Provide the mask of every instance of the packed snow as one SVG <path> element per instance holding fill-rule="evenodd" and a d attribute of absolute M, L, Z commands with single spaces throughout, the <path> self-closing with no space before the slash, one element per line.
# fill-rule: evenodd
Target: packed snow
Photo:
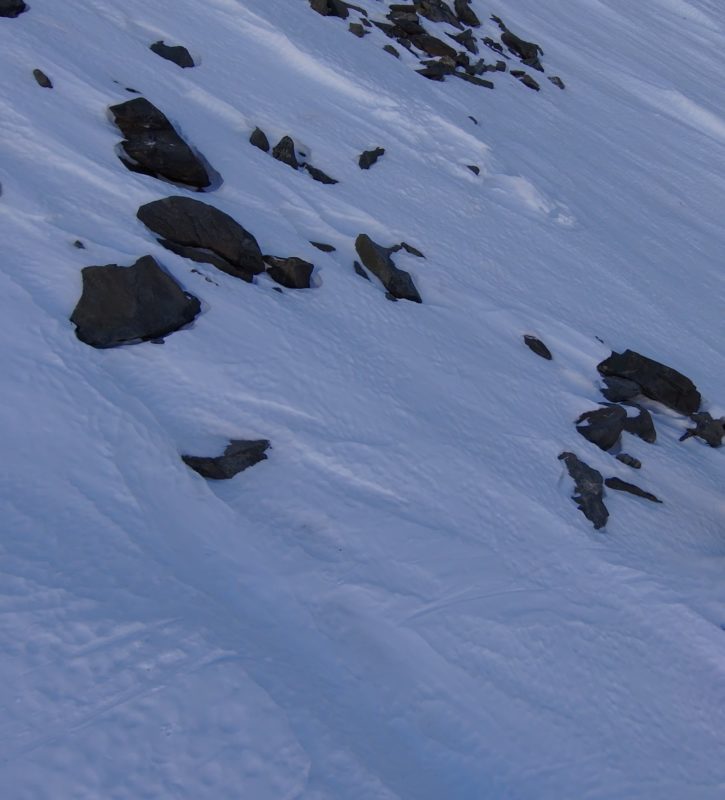
<path fill-rule="evenodd" d="M 572 423 L 602 400 L 596 364 L 615 350 L 634 349 L 683 372 L 696 383 L 712 416 L 725 414 L 725 226 L 725 7 L 715 0 L 473 0 L 483 36 L 496 34 L 492 13 L 544 50 L 543 66 L 567 84 L 564 92 L 543 78 L 536 94 L 507 74 L 490 73 L 495 91 L 451 79 L 436 84 L 416 74 L 413 54 L 388 55 L 381 30 L 357 40 L 341 19 L 320 16 L 303 0 L 29 0 L 29 12 L 0 22 L 1 437 L 5 465 L 0 482 L 0 793 L 5 800 L 576 800 L 720 800 L 725 794 L 725 467 L 723 451 L 682 436 L 690 420 L 652 403 L 659 440 L 651 446 L 625 433 L 624 449 L 644 463 L 637 473 L 580 437 Z M 77 340 L 70 320 L 86 265 L 129 264 L 150 253 L 203 305 L 194 325 L 155 342 L 98 351 Z M 278 293 L 265 275 L 252 285 L 169 253 L 135 217 L 139 205 L 173 194 L 193 196 L 226 211 L 256 236 L 264 253 L 303 258 L 316 264 L 313 289 Z M 121 137 L 106 108 L 133 97 L 129 86 L 158 106 L 223 179 L 218 189 L 201 195 L 127 170 L 115 152 Z M 572 482 L 558 456 L 563 450 L 658 495 L 663 505 L 608 491 L 609 524 L 596 532 L 571 501 Z M 426 256 L 395 253 L 395 263 L 412 274 L 424 303 L 388 302 L 378 281 L 365 282 L 353 270 L 355 236 L 364 232 L 385 246 L 406 240 Z M 207 482 L 181 462 L 181 453 L 215 454 L 234 439 L 270 439 L 269 459 L 229 481 Z M 287 134 L 338 185 L 321 185 L 247 143 L 257 125 L 275 142 Z M 158 39 L 187 46 L 199 66 L 182 70 L 147 49 Z M 521 341 L 526 332 L 546 341 L 555 359 L 539 360 Z M 368 172 L 358 169 L 358 154 L 379 146 L 387 152 Z M 377 0 L 355 0 L 378 20 L 388 8 Z M 52 91 L 35 84 L 34 67 L 51 77 Z M 338 250 L 322 254 L 309 241 L 332 243 Z M 425 23 L 441 37 L 451 26 Z"/>

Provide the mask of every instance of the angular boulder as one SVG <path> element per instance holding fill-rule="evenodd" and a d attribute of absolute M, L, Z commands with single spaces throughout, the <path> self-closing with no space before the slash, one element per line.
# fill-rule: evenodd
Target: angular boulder
<path fill-rule="evenodd" d="M 0 18 L 15 18 L 29 9 L 23 0 L 0 0 Z"/>
<path fill-rule="evenodd" d="M 563 452 L 558 456 L 559 460 L 563 460 L 570 476 L 574 480 L 575 488 L 572 498 L 588 520 L 592 522 L 595 529 L 605 527 L 609 514 L 603 500 L 603 476 L 596 470 L 590 467 L 571 452 Z"/>
<path fill-rule="evenodd" d="M 379 158 L 385 154 L 385 149 L 381 147 L 377 147 L 372 150 L 364 151 L 359 157 L 358 161 L 360 169 L 367 170 L 377 162 Z"/>
<path fill-rule="evenodd" d="M 268 458 L 266 451 L 270 446 L 270 442 L 266 440 L 231 440 L 221 456 L 213 457 L 205 457 L 186 455 L 181 456 L 184 463 L 203 477 L 208 479 L 219 480 L 229 479 L 248 468 Z"/>
<path fill-rule="evenodd" d="M 230 275 L 251 282 L 254 276 L 264 271 L 265 267 L 261 251 L 255 237 L 227 214 L 210 205 L 194 199 L 181 196 L 173 196 L 141 206 L 136 217 L 160 237 L 159 242 L 172 251 L 199 262 L 210 263 Z"/>
<path fill-rule="evenodd" d="M 701 399 L 700 394 L 692 381 L 684 375 L 673 369 L 631 350 L 627 350 L 622 353 L 613 353 L 596 367 L 604 377 L 613 376 L 630 380 L 638 384 L 643 394 L 683 414 L 689 415 L 699 410 Z"/>
<path fill-rule="evenodd" d="M 269 152 L 270 148 L 270 143 L 265 133 L 258 127 L 256 127 L 250 136 L 250 143 L 264 152 Z"/>
<path fill-rule="evenodd" d="M 163 337 L 190 323 L 200 311 L 199 299 L 186 292 L 151 256 L 145 256 L 129 267 L 114 265 L 85 267 L 82 271 L 83 290 L 81 296 L 69 320 L 76 326 L 76 335 L 83 342 L 97 348 L 108 348 Z"/>
<path fill-rule="evenodd" d="M 390 256 L 391 248 L 382 247 L 365 234 L 360 234 L 357 238 L 355 244 L 356 250 L 363 264 L 379 279 L 390 295 L 397 299 L 404 299 L 418 303 L 423 302 L 409 273 L 396 267 Z"/>
<path fill-rule="evenodd" d="M 192 56 L 186 48 L 180 45 L 167 45 L 162 39 L 150 45 L 150 50 L 161 57 L 174 63 L 182 68 L 192 68 L 196 66 Z"/>
<path fill-rule="evenodd" d="M 120 159 L 130 170 L 198 189 L 205 189 L 212 183 L 204 165 L 178 133 L 165 115 L 145 98 L 139 97 L 109 108 L 125 138 L 121 145 L 124 156 Z"/>
<path fill-rule="evenodd" d="M 614 405 L 601 408 L 582 414 L 577 421 L 577 430 L 584 438 L 606 451 L 613 447 L 619 440 L 627 419 L 626 411 L 619 406 Z M 583 425 L 580 423 L 588 423 Z"/>
<path fill-rule="evenodd" d="M 268 266 L 267 272 L 275 282 L 289 289 L 306 289 L 311 287 L 310 281 L 314 268 L 313 264 L 297 257 L 281 258 L 265 254 L 264 259 Z"/>
<path fill-rule="evenodd" d="M 636 417 L 627 417 L 624 422 L 624 430 L 629 433 L 637 436 L 647 443 L 655 443 L 656 439 L 656 431 L 652 417 L 649 411 L 639 406 L 639 415 Z"/>

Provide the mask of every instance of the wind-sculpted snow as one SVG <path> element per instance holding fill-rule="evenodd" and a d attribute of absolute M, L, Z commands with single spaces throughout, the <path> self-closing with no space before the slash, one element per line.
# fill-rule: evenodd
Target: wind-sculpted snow
<path fill-rule="evenodd" d="M 463 80 L 425 81 L 417 56 L 351 11 L 348 20 L 316 14 L 306 0 L 29 0 L 26 12 L 0 19 L 0 299 L 3 471 L 0 483 L 0 780 L 3 800 L 166 800 L 505 800 L 719 800 L 723 797 L 725 726 L 725 452 L 707 444 L 725 411 L 723 300 L 725 109 L 725 10 L 709 0 L 470 3 L 481 57 L 508 62 L 506 72 L 488 72 L 494 92 Z M 105 109 L 139 96 L 149 98 L 220 175 L 209 202 L 254 235 L 261 253 L 314 264 L 310 291 L 281 287 L 259 269 L 248 282 L 164 248 L 136 218 L 138 208 L 186 190 L 126 169 L 114 152 L 120 136 Z M 97 350 L 77 339 L 70 319 L 87 265 L 133 263 L 146 254 L 201 304 L 199 322 L 159 342 Z M 576 432 L 575 421 L 604 401 L 596 364 L 628 349 L 682 372 L 703 396 L 697 420 L 637 394 L 657 430 L 654 444 L 622 429 L 621 452 L 603 451 Z M 397 249 L 394 266 L 413 276 L 424 303 L 388 302 L 378 281 L 355 274 L 355 239 L 362 233 L 383 245 L 408 241 L 426 257 Z M 229 442 L 272 442 L 269 459 L 224 481 L 203 480 L 180 457 L 220 455 Z M 604 479 L 607 526 L 596 531 L 573 503 L 574 483 L 559 453 L 571 453 Z M 290 135 L 299 156 L 339 182 L 326 186 L 248 143 L 257 126 L 273 146 Z M 502 36 L 492 13 L 523 41 L 539 45 L 545 75 L 483 45 Z M 148 49 L 157 41 L 184 44 L 197 66 L 183 70 Z M 460 29 L 423 17 L 426 31 L 449 44 Z M 390 2 L 355 0 L 373 22 L 384 22 Z M 369 172 L 359 169 L 360 154 L 374 147 L 386 152 Z M 523 335 L 545 342 L 554 359 L 535 358 Z M 509 68 L 531 71 L 541 91 L 528 91 Z M 41 90 L 32 75 L 37 67 L 52 80 L 53 90 Z"/>

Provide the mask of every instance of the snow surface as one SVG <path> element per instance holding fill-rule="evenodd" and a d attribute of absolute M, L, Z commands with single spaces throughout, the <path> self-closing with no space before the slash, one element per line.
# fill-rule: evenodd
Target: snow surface
<path fill-rule="evenodd" d="M 564 93 L 544 79 L 539 95 L 501 74 L 493 92 L 452 79 L 438 85 L 415 74 L 413 56 L 390 57 L 380 30 L 358 41 L 340 19 L 320 17 L 302 0 L 30 0 L 30 12 L 0 23 L 0 266 L 3 471 L 0 475 L 0 793 L 3 799 L 366 800 L 708 800 L 725 797 L 725 461 L 696 439 L 677 442 L 688 421 L 656 406 L 657 445 L 625 436 L 625 449 L 645 463 L 637 474 L 579 437 L 572 422 L 601 399 L 595 365 L 613 349 L 633 348 L 685 372 L 703 393 L 705 410 L 724 414 L 725 186 L 725 8 L 716 0 L 473 0 L 481 20 L 498 13 L 516 33 L 543 45 L 546 73 L 562 75 Z M 114 153 L 120 136 L 105 112 L 129 86 L 159 106 L 224 179 L 220 189 L 200 197 L 228 212 L 256 235 L 264 252 L 304 257 L 316 263 L 317 289 L 279 294 L 265 277 L 252 286 L 163 250 L 134 216 L 139 205 L 181 190 L 125 169 Z M 204 302 L 194 326 L 155 343 L 98 351 L 78 342 L 68 318 L 80 294 L 80 268 L 89 264 L 129 264 L 149 252 Z M 557 456 L 563 450 L 658 494 L 663 506 L 609 491 L 610 523 L 595 532 L 570 499 L 572 484 Z M 414 276 L 424 305 L 388 302 L 380 285 L 353 274 L 354 237 L 363 231 L 386 246 L 404 240 L 424 251 L 425 261 L 400 252 L 394 260 Z M 228 482 L 208 483 L 181 463 L 180 453 L 218 454 L 229 438 L 271 438 L 270 459 Z M 339 185 L 324 187 L 246 143 L 257 124 L 275 141 L 286 133 Z M 184 71 L 147 50 L 158 39 L 187 45 L 201 65 Z M 555 353 L 549 364 L 522 346 L 522 333 L 538 334 Z M 369 172 L 359 171 L 356 155 L 378 145 L 387 153 Z M 36 66 L 52 77 L 54 90 L 39 89 L 31 73 Z M 380 19 L 384 6 L 375 0 L 355 0 Z M 330 242 L 338 252 L 321 254 L 307 240 Z"/>

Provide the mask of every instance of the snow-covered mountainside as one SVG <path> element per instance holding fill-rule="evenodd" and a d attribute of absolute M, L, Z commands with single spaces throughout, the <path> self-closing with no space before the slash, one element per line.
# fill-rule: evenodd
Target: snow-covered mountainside
<path fill-rule="evenodd" d="M 0 405 L 0 797 L 9 800 L 710 800 L 725 798 L 725 462 L 720 442 L 725 411 L 725 174 L 725 8 L 719 0 L 482 0 L 396 4 L 377 0 L 56 0 L 0 0 L 0 301 L 2 401 Z M 606 360 L 629 349 L 649 359 L 626 369 Z M 621 491 L 621 480 L 654 495 L 659 503 Z M 362 170 L 360 154 L 377 150 L 377 162 Z M 230 465 L 213 459 L 236 441 Z"/>

